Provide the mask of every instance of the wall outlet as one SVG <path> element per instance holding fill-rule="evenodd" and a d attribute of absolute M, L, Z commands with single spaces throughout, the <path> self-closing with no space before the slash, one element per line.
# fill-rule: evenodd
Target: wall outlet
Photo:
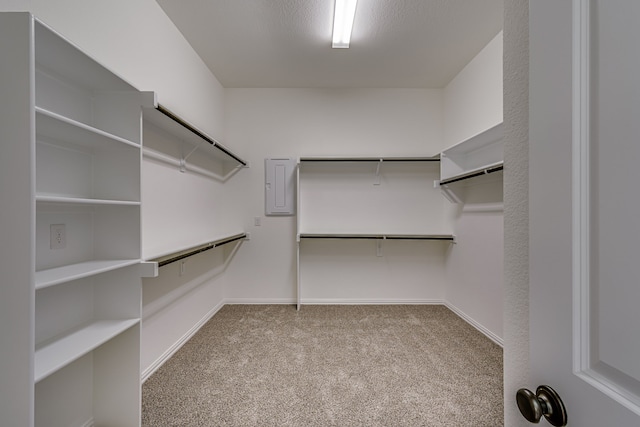
<path fill-rule="evenodd" d="M 254 226 L 261 226 L 261 217 L 254 217 Z"/>
<path fill-rule="evenodd" d="M 66 235 L 65 224 L 50 224 L 50 249 L 64 249 L 66 246 Z"/>

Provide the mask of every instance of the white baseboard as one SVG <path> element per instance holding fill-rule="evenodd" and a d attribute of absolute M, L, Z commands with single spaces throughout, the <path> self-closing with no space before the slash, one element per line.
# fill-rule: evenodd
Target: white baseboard
<path fill-rule="evenodd" d="M 142 373 L 142 384 L 174 354 L 206 323 L 225 305 L 225 301 L 223 300 L 212 309 L 181 337 L 147 368 Z"/>
<path fill-rule="evenodd" d="M 482 325 L 469 316 L 461 310 L 452 304 L 445 301 L 443 304 L 457 315 L 479 331 L 483 334 L 488 338 L 501 347 L 504 347 L 503 339 L 498 336 Z"/>
<path fill-rule="evenodd" d="M 425 299 L 423 300 L 415 299 L 342 299 L 309 298 L 311 299 L 305 299 L 301 301 L 301 305 L 440 305 L 444 304 L 444 301 L 440 299 Z"/>
<path fill-rule="evenodd" d="M 296 300 L 292 298 L 227 298 L 223 301 L 225 305 L 241 305 L 245 304 L 250 305 L 296 305 Z"/>

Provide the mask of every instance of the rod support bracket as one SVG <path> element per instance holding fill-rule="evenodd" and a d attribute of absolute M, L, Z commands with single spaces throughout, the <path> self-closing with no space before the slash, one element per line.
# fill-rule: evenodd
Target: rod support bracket
<path fill-rule="evenodd" d="M 380 158 L 377 164 L 374 182 L 373 186 L 374 185 L 380 185 L 381 182 L 380 173 L 381 166 L 384 160 L 384 159 Z"/>

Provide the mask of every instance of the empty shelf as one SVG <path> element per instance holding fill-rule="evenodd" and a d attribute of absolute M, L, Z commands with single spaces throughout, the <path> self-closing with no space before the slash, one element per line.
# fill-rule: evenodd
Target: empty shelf
<path fill-rule="evenodd" d="M 139 319 L 128 319 L 126 320 L 96 321 L 72 332 L 60 338 L 42 346 L 35 351 L 35 382 L 38 382 L 95 349 L 109 340 L 133 326 L 139 323 Z"/>
<path fill-rule="evenodd" d="M 106 149 L 118 146 L 113 143 L 119 143 L 123 147 L 131 147 L 135 149 L 139 149 L 139 144 L 85 124 L 68 118 L 42 108 L 36 107 L 36 134 L 51 138 L 57 141 L 95 148 L 99 148 Z"/>
<path fill-rule="evenodd" d="M 97 260 L 68 265 L 39 271 L 35 272 L 35 289 L 39 289 L 74 280 L 137 264 L 141 261 L 138 259 L 126 259 L 124 260 Z"/>
<path fill-rule="evenodd" d="M 110 205 L 133 206 L 137 206 L 142 204 L 138 201 L 110 200 L 106 199 L 78 198 L 76 197 L 60 196 L 36 195 L 36 202 L 49 203 L 69 204 L 88 205 Z"/>

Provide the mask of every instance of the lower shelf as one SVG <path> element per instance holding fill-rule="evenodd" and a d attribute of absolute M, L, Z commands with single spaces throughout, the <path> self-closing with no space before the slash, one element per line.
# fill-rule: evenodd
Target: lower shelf
<path fill-rule="evenodd" d="M 34 370 L 35 384 L 86 354 L 90 352 L 114 337 L 139 323 L 139 319 L 127 319 L 125 320 L 107 320 L 97 321 L 75 330 L 68 334 L 55 340 L 42 345 L 37 348 L 35 352 Z"/>

